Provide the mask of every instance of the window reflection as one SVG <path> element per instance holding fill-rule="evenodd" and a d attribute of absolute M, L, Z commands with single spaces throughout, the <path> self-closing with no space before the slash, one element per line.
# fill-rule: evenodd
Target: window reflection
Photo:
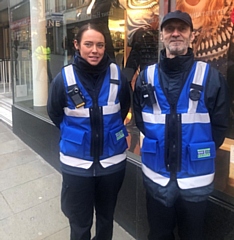
<path fill-rule="evenodd" d="M 234 67 L 233 22 L 233 10 L 234 4 L 233 0 L 226 1 L 222 0 L 217 0 L 211 1 L 207 0 L 194 2 L 190 0 L 177 0 L 177 8 L 190 14 L 193 20 L 195 35 L 195 39 L 192 45 L 195 51 L 196 60 L 206 61 L 216 68 L 226 77 L 229 87 L 231 95 L 230 123 L 226 138 L 223 144 L 217 152 L 216 165 L 215 186 L 216 190 L 221 191 L 229 195 L 234 196 L 234 151 L 233 153 L 234 145 L 234 113 L 233 115 L 234 107 L 234 95 L 233 88 L 234 90 L 233 79 Z"/>

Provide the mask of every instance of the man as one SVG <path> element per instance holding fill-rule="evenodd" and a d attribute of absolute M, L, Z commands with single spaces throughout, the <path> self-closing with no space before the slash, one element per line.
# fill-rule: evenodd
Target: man
<path fill-rule="evenodd" d="M 142 163 L 143 179 L 146 189 L 147 211 L 150 230 L 148 240 L 169 240 L 174 239 L 173 231 L 177 222 L 179 235 L 181 240 L 203 240 L 203 227 L 205 211 L 208 197 L 213 189 L 215 150 L 222 144 L 228 124 L 229 106 L 228 107 L 227 89 L 224 77 L 215 69 L 203 62 L 196 62 L 190 45 L 194 38 L 192 19 L 188 14 L 177 10 L 169 13 L 162 19 L 160 37 L 165 47 L 160 54 L 160 63 L 149 66 L 141 72 L 137 80 L 134 93 L 134 110 L 137 126 L 144 135 L 141 152 L 142 156 Z"/>

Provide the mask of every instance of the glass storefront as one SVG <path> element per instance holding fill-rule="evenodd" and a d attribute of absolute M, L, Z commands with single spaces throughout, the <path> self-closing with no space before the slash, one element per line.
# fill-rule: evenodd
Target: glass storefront
<path fill-rule="evenodd" d="M 201 1 L 189 0 L 160 1 L 156 0 L 40 0 L 21 1 L 9 0 L 9 35 L 11 39 L 9 49 L 11 56 L 12 76 L 14 99 L 14 104 L 29 112 L 49 121 L 46 109 L 47 96 L 50 83 L 63 66 L 71 62 L 74 54 L 73 40 L 82 25 L 89 22 L 99 23 L 107 36 L 106 50 L 109 55 L 122 69 L 127 68 L 126 74 L 133 88 L 137 75 L 145 66 L 158 61 L 158 55 L 162 45 L 159 40 L 159 24 L 164 14 L 170 9 L 178 9 L 188 12 L 193 20 L 196 39 L 192 45 L 195 53 L 196 59 L 208 62 L 222 73 L 227 79 L 231 95 L 230 124 L 224 143 L 217 152 L 215 184 L 215 191 L 213 196 L 234 206 L 234 83 L 233 79 L 234 71 L 234 36 L 233 32 L 234 12 L 234 0 L 205 0 Z M 125 122 L 128 130 L 129 158 L 140 165 L 140 144 L 141 136 L 134 123 L 134 118 L 131 108 Z M 0 20 L 2 14 L 4 9 L 0 9 Z"/>
<path fill-rule="evenodd" d="M 234 83 L 233 79 L 234 69 L 234 48 L 233 41 L 234 33 L 233 35 L 234 12 L 233 13 L 234 5 L 234 1 L 230 0 L 215 0 L 211 1 L 207 0 L 201 1 L 185 0 L 176 0 L 176 8 L 188 12 L 191 16 L 193 21 L 195 34 L 195 39 L 192 44 L 197 61 L 198 60 L 204 61 L 209 63 L 216 68 L 226 77 L 231 95 L 231 102 L 229 128 L 224 142 L 217 152 L 216 165 L 215 187 L 216 191 L 214 193 L 215 196 L 233 204 L 234 190 L 234 116 L 233 112 L 234 108 Z"/>

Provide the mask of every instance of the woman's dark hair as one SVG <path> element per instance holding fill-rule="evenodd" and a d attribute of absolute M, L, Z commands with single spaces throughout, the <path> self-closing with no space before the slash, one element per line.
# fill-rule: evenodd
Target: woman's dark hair
<path fill-rule="evenodd" d="M 88 30 L 92 30 L 91 29 L 96 31 L 102 34 L 104 38 L 104 39 L 106 43 L 106 38 L 104 33 L 101 27 L 97 24 L 91 23 L 87 23 L 89 24 L 86 24 L 81 27 L 80 28 L 76 36 L 75 35 L 75 40 L 77 40 L 77 43 L 80 44 L 82 37 L 84 32 Z"/>

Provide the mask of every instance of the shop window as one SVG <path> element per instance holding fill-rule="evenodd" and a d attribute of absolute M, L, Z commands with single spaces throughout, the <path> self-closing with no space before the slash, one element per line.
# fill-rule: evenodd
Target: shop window
<path fill-rule="evenodd" d="M 32 93 L 32 75 L 31 52 L 31 43 L 30 20 L 30 7 L 29 3 L 23 3 L 11 9 L 10 33 L 11 37 L 11 48 L 12 58 L 11 56 L 12 62 L 12 72 L 13 78 L 11 79 L 14 85 L 14 92 L 15 102 L 19 102 L 24 100 L 29 102 L 33 98 Z M 35 9 L 36 12 L 39 9 Z"/>
<path fill-rule="evenodd" d="M 66 1 L 67 3 L 66 2 L 67 9 L 74 8 L 82 6 L 85 2 L 84 0 L 68 0 Z"/>
<path fill-rule="evenodd" d="M 195 39 L 192 45 L 197 60 L 201 60 L 209 63 L 223 74 L 227 80 L 231 96 L 230 123 L 224 143 L 217 152 L 216 163 L 215 188 L 216 190 L 214 194 L 216 196 L 234 204 L 233 200 L 234 194 L 234 90 L 233 78 L 234 70 L 234 65 L 233 24 L 234 20 L 233 15 L 233 1 L 222 1 L 218 0 L 210 1 L 209 0 L 199 1 L 195 4 L 194 1 L 189 1 L 177 0 L 177 9 L 188 12 L 191 16 L 193 21 L 195 34 Z"/>
<path fill-rule="evenodd" d="M 121 8 L 125 9 L 124 16 L 124 20 L 123 24 L 125 28 L 124 39 L 124 45 L 123 54 L 124 56 L 123 63 L 129 82 L 131 82 L 132 89 L 134 89 L 136 78 L 139 72 L 143 69 L 148 65 L 158 62 L 158 49 L 159 45 L 158 41 L 159 33 L 159 5 L 158 1 L 152 1 L 150 0 L 146 1 L 130 0 L 126 1 L 124 0 L 120 0 Z M 132 105 L 126 119 L 126 124 L 129 134 L 128 141 L 129 149 L 129 154 L 134 158 L 140 160 L 140 142 L 141 136 L 138 129 L 136 128 L 135 121 L 132 109 Z M 119 48 L 123 44 L 119 37 L 124 35 L 119 31 L 117 32 L 112 32 L 112 37 L 114 41 L 114 46 Z"/>

